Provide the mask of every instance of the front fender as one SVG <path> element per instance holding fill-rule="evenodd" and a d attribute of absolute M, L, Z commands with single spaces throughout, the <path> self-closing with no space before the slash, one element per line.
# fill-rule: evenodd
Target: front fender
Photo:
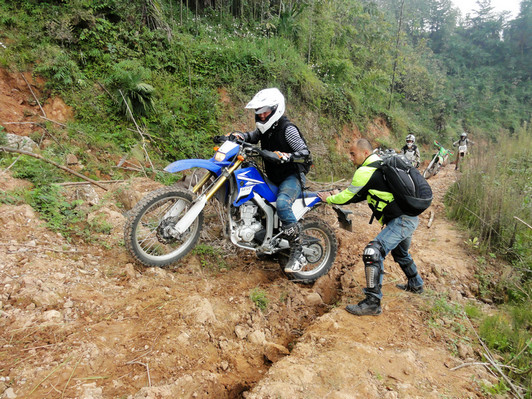
<path fill-rule="evenodd" d="M 171 173 L 176 173 L 185 170 L 193 168 L 203 168 L 208 170 L 212 172 L 217 175 L 219 175 L 221 171 L 222 167 L 226 166 L 230 164 L 229 162 L 225 162 L 215 163 L 209 160 L 199 159 L 186 159 L 174 162 L 165 167 L 164 170 Z"/>

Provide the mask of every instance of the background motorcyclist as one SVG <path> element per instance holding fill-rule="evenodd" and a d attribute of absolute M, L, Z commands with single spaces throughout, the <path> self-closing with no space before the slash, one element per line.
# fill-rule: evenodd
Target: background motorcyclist
<path fill-rule="evenodd" d="M 457 151 L 457 156 L 455 166 L 455 171 L 456 169 L 457 171 L 460 158 L 465 155 L 469 146 L 474 144 L 474 142 L 469 139 L 467 134 L 466 132 L 462 132 L 458 141 L 453 142 L 453 147 L 459 146 L 458 147 L 459 151 Z M 464 151 L 460 150 L 464 148 Z"/>
<path fill-rule="evenodd" d="M 415 143 L 415 137 L 412 133 L 406 136 L 406 143 L 401 149 L 400 153 L 405 155 L 406 158 L 411 162 L 414 167 L 419 167 L 420 163 L 420 153 L 419 149 Z"/>
<path fill-rule="evenodd" d="M 287 273 L 298 272 L 306 263 L 306 259 L 303 255 L 300 234 L 300 227 L 292 210 L 292 206 L 295 200 L 300 197 L 305 180 L 305 176 L 309 168 L 310 151 L 298 128 L 284 115 L 285 107 L 285 100 L 283 95 L 276 87 L 260 90 L 244 108 L 255 110 L 256 129 L 250 132 L 239 134 L 242 139 L 253 144 L 261 142 L 261 149 L 273 152 L 275 156 L 268 158 L 264 158 L 265 171 L 268 178 L 279 187 L 276 205 L 278 214 L 282 224 L 283 234 L 290 243 L 294 255 L 284 268 Z"/>

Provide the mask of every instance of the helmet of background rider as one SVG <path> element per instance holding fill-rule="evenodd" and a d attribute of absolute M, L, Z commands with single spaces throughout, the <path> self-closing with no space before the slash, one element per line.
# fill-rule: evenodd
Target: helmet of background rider
<path fill-rule="evenodd" d="M 285 100 L 283 94 L 276 88 L 267 88 L 269 89 L 264 89 L 258 92 L 246 106 L 246 109 L 255 109 L 255 116 L 256 126 L 261 133 L 265 132 L 273 126 L 281 117 L 284 113 L 285 109 Z M 271 113 L 264 121 L 260 120 L 258 115 L 267 111 L 271 109 Z"/>
<path fill-rule="evenodd" d="M 466 132 L 462 132 L 460 137 L 461 137 L 462 140 L 467 138 L 467 134 Z"/>
<path fill-rule="evenodd" d="M 415 136 L 412 134 L 410 134 L 406 136 L 406 144 L 409 149 L 414 145 L 415 141 Z"/>

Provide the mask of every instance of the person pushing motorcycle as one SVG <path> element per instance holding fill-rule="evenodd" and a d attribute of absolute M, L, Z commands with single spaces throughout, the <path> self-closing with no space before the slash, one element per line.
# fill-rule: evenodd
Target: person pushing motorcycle
<path fill-rule="evenodd" d="M 375 217 L 384 227 L 374 240 L 365 247 L 362 258 L 365 267 L 366 287 L 363 291 L 367 297 L 356 305 L 347 305 L 346 310 L 350 313 L 358 316 L 367 315 L 378 315 L 382 312 L 381 305 L 382 293 L 381 289 L 384 271 L 383 262 L 387 254 L 391 251 L 394 261 L 399 264 L 407 279 L 407 284 L 396 284 L 399 289 L 419 294 L 423 292 L 423 281 L 418 273 L 416 265 L 409 252 L 412 236 L 418 225 L 419 221 L 417 216 L 408 216 L 403 212 L 395 201 L 381 170 L 376 165 L 382 160 L 377 154 L 373 154 L 372 144 L 366 139 L 357 139 L 350 148 L 350 157 L 353 163 L 357 167 L 350 186 L 339 193 L 333 195 L 329 192 L 318 192 L 319 199 L 329 204 L 343 204 L 360 202 L 366 200 Z"/>
<path fill-rule="evenodd" d="M 292 210 L 292 206 L 295 200 L 301 196 L 306 174 L 309 168 L 310 151 L 298 128 L 284 115 L 285 109 L 285 100 L 283 95 L 276 87 L 260 90 L 244 108 L 255 110 L 256 129 L 250 132 L 235 134 L 243 140 L 252 144 L 261 143 L 261 149 L 273 152 L 277 157 L 264 158 L 265 170 L 268 179 L 279 187 L 279 191 L 276 203 L 279 217 L 282 223 L 282 232 L 294 250 L 292 257 L 283 270 L 287 273 L 299 272 L 307 262 L 302 250 L 300 231 L 300 227 Z"/>
<path fill-rule="evenodd" d="M 418 168 L 420 164 L 420 152 L 418 147 L 415 143 L 415 137 L 412 133 L 406 136 L 406 143 L 401 149 L 400 153 L 405 155 L 406 158 L 411 162 L 414 167 Z"/>
<path fill-rule="evenodd" d="M 466 132 L 462 132 L 460 137 L 459 140 L 458 140 L 453 143 L 453 147 L 454 147 L 458 146 L 458 150 L 456 160 L 455 166 L 455 170 L 457 170 L 461 157 L 464 157 L 469 147 L 470 146 L 474 144 L 474 142 L 469 139 Z"/>

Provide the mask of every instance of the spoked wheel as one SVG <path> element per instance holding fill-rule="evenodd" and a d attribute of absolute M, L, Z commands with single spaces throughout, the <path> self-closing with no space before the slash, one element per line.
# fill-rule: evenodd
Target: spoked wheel
<path fill-rule="evenodd" d="M 287 273 L 288 278 L 292 280 L 308 284 L 313 282 L 328 272 L 334 262 L 337 252 L 338 243 L 335 233 L 322 219 L 310 218 L 302 221 L 301 230 L 301 237 L 303 248 L 303 253 L 306 259 L 307 263 L 299 272 L 293 273 Z M 294 255 L 294 249 L 281 251 L 279 254 L 279 264 L 283 270 L 286 265 Z"/>
<path fill-rule="evenodd" d="M 435 170 L 436 166 L 435 158 L 433 158 L 423 173 L 423 177 L 426 179 L 428 179 L 435 174 Z"/>
<path fill-rule="evenodd" d="M 434 176 L 440 171 L 441 167 L 440 163 L 436 162 L 434 168 L 433 176 Z"/>
<path fill-rule="evenodd" d="M 184 233 L 174 237 L 169 232 L 169 228 L 174 227 L 190 208 L 193 201 L 193 195 L 189 192 L 173 187 L 164 187 L 149 194 L 145 197 L 131 210 L 125 226 L 125 247 L 132 257 L 138 262 L 146 266 L 152 266 L 163 267 L 173 264 L 186 255 L 197 243 L 203 222 L 203 211 L 199 214 L 192 224 Z M 171 209 L 173 214 L 168 214 Z"/>

